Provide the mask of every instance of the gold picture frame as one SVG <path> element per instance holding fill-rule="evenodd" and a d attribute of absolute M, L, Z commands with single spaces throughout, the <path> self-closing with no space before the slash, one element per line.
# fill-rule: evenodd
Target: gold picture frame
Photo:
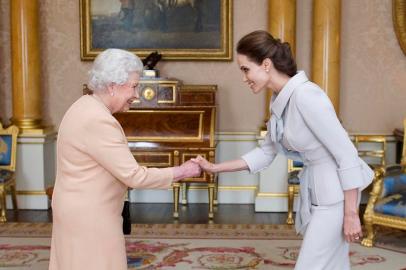
<path fill-rule="evenodd" d="M 403 53 L 406 55 L 406 0 L 393 0 L 392 3 L 393 22 L 396 35 Z"/>
<path fill-rule="evenodd" d="M 157 50 L 162 56 L 162 60 L 232 61 L 232 0 L 205 0 L 200 2 L 188 1 L 196 6 L 172 7 L 164 9 L 164 15 L 161 6 L 158 10 L 154 5 L 157 1 L 145 0 L 113 1 L 108 0 L 80 0 L 80 34 L 81 60 L 87 61 L 93 60 L 99 53 L 108 48 L 122 48 L 135 53 L 140 57 L 144 57 Z M 124 7 L 123 3 L 131 3 L 130 7 Z M 167 1 L 168 5 L 175 3 L 177 1 Z"/>
<path fill-rule="evenodd" d="M 3 126 L 0 122 L 0 136 L 9 136 L 11 137 L 10 162 L 9 164 L 0 165 L 0 169 L 4 169 L 15 172 L 16 161 L 17 145 L 17 137 L 19 132 L 19 128 L 18 127 L 14 125 L 10 126 L 7 128 L 3 128 Z M 2 146 L 3 141 L 1 137 L 0 138 L 0 150 L 8 150 L 7 147 Z"/>

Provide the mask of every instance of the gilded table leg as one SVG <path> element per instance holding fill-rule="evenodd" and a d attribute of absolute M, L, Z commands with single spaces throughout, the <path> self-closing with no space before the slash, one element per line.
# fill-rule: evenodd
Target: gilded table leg
<path fill-rule="evenodd" d="M 213 219 L 214 217 L 213 207 L 214 193 L 214 188 L 215 184 L 213 183 L 209 183 L 208 185 L 209 201 L 209 211 L 208 215 L 209 219 Z"/>
<path fill-rule="evenodd" d="M 214 180 L 214 199 L 213 203 L 215 207 L 216 206 L 218 205 L 218 178 L 217 174 L 215 177 L 213 174 Z"/>
<path fill-rule="evenodd" d="M 4 185 L 0 187 L 0 201 L 1 209 L 0 222 L 5 222 L 7 221 L 6 216 L 6 196 L 5 189 Z"/>
<path fill-rule="evenodd" d="M 210 185 L 212 190 L 211 201 L 209 197 L 209 202 L 211 202 L 213 207 L 213 204 L 217 206 L 218 202 L 217 199 L 218 187 L 217 178 L 218 180 L 217 175 L 213 174 L 209 174 L 210 181 L 209 188 L 209 195 L 210 197 Z M 215 163 L 215 153 L 214 151 L 210 151 L 209 154 L 209 162 L 214 163 Z M 212 208 L 210 211 L 209 209 L 209 219 L 210 217 L 210 213 L 214 213 Z M 212 217 L 213 219 L 213 214 L 212 215 L 211 219 Z"/>
<path fill-rule="evenodd" d="M 286 222 L 289 226 L 290 225 L 294 224 L 293 216 L 293 212 L 294 196 L 294 186 L 292 185 L 288 185 L 288 216 Z"/>
<path fill-rule="evenodd" d="M 182 183 L 182 203 L 183 205 L 187 205 L 188 202 L 187 197 L 187 190 L 188 184 L 186 183 Z"/>
<path fill-rule="evenodd" d="M 179 205 L 179 197 L 180 183 L 174 183 L 173 186 L 174 205 L 174 211 L 173 216 L 174 218 L 178 218 L 179 216 L 179 211 L 178 213 Z"/>

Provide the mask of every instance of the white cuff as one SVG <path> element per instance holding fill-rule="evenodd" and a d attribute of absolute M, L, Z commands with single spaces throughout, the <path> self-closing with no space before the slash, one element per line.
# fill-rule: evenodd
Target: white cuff
<path fill-rule="evenodd" d="M 362 172 L 362 168 L 360 164 L 359 166 L 348 168 L 343 169 L 339 169 L 337 170 L 341 184 L 343 190 L 349 190 L 358 188 L 362 188 L 364 185 L 364 176 Z"/>
<path fill-rule="evenodd" d="M 247 153 L 241 157 L 247 164 L 249 168 L 250 173 L 254 174 L 266 168 L 270 165 L 274 158 L 274 155 L 270 156 L 265 154 L 263 150 L 258 147 Z"/>

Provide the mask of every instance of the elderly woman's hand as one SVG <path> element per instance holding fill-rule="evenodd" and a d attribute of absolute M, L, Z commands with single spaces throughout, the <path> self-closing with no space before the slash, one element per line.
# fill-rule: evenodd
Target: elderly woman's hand
<path fill-rule="evenodd" d="M 182 166 L 175 167 L 173 168 L 174 180 L 176 182 L 184 178 L 194 177 L 197 176 L 201 175 L 201 169 L 199 165 L 189 160 L 181 165 Z"/>
<path fill-rule="evenodd" d="M 191 160 L 197 164 L 205 171 L 210 173 L 214 173 L 214 164 L 206 160 L 206 159 L 199 155 L 199 156 L 195 157 L 197 158 L 191 159 Z"/>

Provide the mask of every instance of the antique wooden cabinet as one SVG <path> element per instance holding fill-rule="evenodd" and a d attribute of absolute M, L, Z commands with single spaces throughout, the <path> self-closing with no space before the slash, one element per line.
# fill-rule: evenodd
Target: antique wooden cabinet
<path fill-rule="evenodd" d="M 216 100 L 217 85 L 183 85 L 180 81 L 169 79 L 165 80 L 159 79 L 152 79 L 148 80 L 141 80 L 140 87 L 140 99 L 133 103 L 129 111 L 114 115 L 121 124 L 127 137 L 131 151 L 139 164 L 150 167 L 163 167 L 176 166 L 198 155 L 202 155 L 211 162 L 215 161 Z M 214 175 L 203 173 L 200 177 L 188 178 L 173 185 L 174 201 L 174 211 L 173 215 L 176 219 L 179 215 L 178 209 L 180 189 L 182 185 L 182 203 L 187 205 L 187 188 L 189 183 L 204 183 L 208 190 L 209 202 L 209 218 L 213 218 L 213 205 L 217 203 L 217 181 Z"/>

